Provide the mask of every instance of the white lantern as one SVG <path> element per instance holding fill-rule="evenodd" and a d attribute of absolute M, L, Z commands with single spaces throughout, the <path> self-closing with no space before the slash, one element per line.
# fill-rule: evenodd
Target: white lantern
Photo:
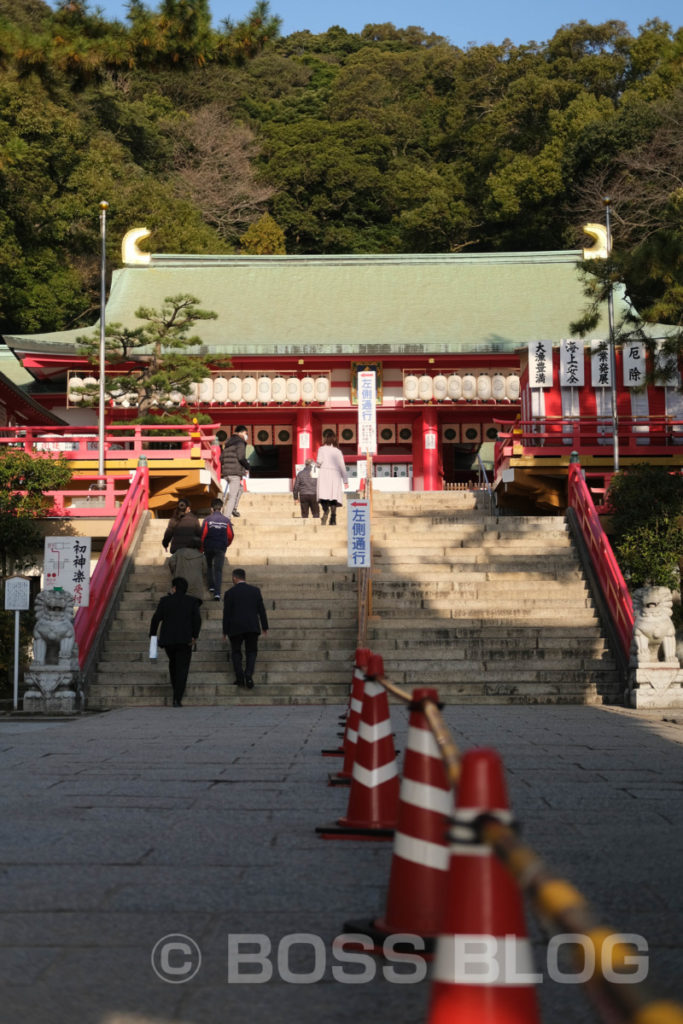
<path fill-rule="evenodd" d="M 252 376 L 246 376 L 242 382 L 242 397 L 245 402 L 251 403 L 255 401 L 257 396 L 257 384 L 256 379 Z"/>
<path fill-rule="evenodd" d="M 442 401 L 448 396 L 448 383 L 447 379 L 444 375 L 440 374 L 433 378 L 433 395 L 435 400 Z"/>
<path fill-rule="evenodd" d="M 486 401 L 490 400 L 492 387 L 491 378 L 489 374 L 479 374 L 477 381 L 477 397 L 482 401 Z"/>
<path fill-rule="evenodd" d="M 69 381 L 69 401 L 72 403 L 77 403 L 83 401 L 83 394 L 84 382 L 82 378 L 78 376 L 72 376 Z"/>
<path fill-rule="evenodd" d="M 196 404 L 199 400 L 199 383 L 195 381 L 190 383 L 189 388 L 188 401 Z"/>
<path fill-rule="evenodd" d="M 462 379 L 460 375 L 456 374 L 452 374 L 448 376 L 447 387 L 448 396 L 451 400 L 456 401 L 460 400 L 462 397 Z"/>
<path fill-rule="evenodd" d="M 417 375 L 409 374 L 404 377 L 403 386 L 403 395 L 405 400 L 412 401 L 416 400 L 418 396 L 418 380 Z"/>
<path fill-rule="evenodd" d="M 315 396 L 315 382 L 313 378 L 309 376 L 304 376 L 301 381 L 301 397 L 304 402 L 310 402 L 314 400 Z"/>
<path fill-rule="evenodd" d="M 315 378 L 315 400 L 319 402 L 325 402 L 329 400 L 330 389 L 329 378 L 322 376 Z"/>
<path fill-rule="evenodd" d="M 228 397 L 228 381 L 224 376 L 219 376 L 214 379 L 213 388 L 213 400 L 222 404 L 224 404 Z"/>
<path fill-rule="evenodd" d="M 90 375 L 83 379 L 83 386 L 89 388 L 98 386 L 99 382 L 94 376 Z"/>
<path fill-rule="evenodd" d="M 292 377 L 286 379 L 286 397 L 288 402 L 297 403 L 301 400 L 301 384 L 298 378 Z"/>
<path fill-rule="evenodd" d="M 233 376 L 228 379 L 228 402 L 236 403 L 240 401 L 242 396 L 242 382 L 240 378 L 236 376 Z"/>
<path fill-rule="evenodd" d="M 275 376 L 272 381 L 272 400 L 280 404 L 286 400 L 286 380 L 281 376 Z"/>
<path fill-rule="evenodd" d="M 168 405 L 178 406 L 182 403 L 184 395 L 181 392 L 176 390 L 169 391 L 169 402 L 165 403 Z"/>
<path fill-rule="evenodd" d="M 462 397 L 469 402 L 476 398 L 477 392 L 477 385 L 476 378 L 471 374 L 465 374 L 462 378 Z"/>
<path fill-rule="evenodd" d="M 509 374 L 506 379 L 506 394 L 508 399 L 512 402 L 518 402 L 520 397 L 520 377 L 516 374 Z"/>
<path fill-rule="evenodd" d="M 494 400 L 499 402 L 504 400 L 506 396 L 506 391 L 505 376 L 499 373 L 492 375 L 491 382 L 491 394 Z"/>
<path fill-rule="evenodd" d="M 419 377 L 418 382 L 418 397 L 420 401 L 428 401 L 432 399 L 433 395 L 433 382 L 431 376 L 425 374 Z"/>
<path fill-rule="evenodd" d="M 199 401 L 204 404 L 212 402 L 213 397 L 213 379 L 210 377 L 204 377 L 199 384 Z"/>
<path fill-rule="evenodd" d="M 265 404 L 269 403 L 272 399 L 272 383 L 271 378 L 264 376 L 258 378 L 257 387 L 258 402 Z"/>

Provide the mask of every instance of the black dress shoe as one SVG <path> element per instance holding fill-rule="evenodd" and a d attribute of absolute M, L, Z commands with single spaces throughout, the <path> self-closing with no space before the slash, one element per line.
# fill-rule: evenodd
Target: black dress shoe
<path fill-rule="evenodd" d="M 251 677 L 247 677 L 245 681 L 245 684 L 246 688 L 251 689 L 254 687 L 254 682 L 252 678 Z"/>
<path fill-rule="evenodd" d="M 233 511 L 232 516 L 232 517 L 236 517 L 238 518 L 242 515 L 237 511 Z"/>
<path fill-rule="evenodd" d="M 244 687 L 245 683 L 243 678 L 238 678 L 234 680 L 234 685 L 235 685 L 239 687 Z"/>

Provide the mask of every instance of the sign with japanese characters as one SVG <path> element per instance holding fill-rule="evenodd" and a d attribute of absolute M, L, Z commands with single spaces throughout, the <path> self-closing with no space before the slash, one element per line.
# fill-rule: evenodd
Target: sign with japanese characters
<path fill-rule="evenodd" d="M 376 399 L 376 371 L 359 371 L 358 376 L 358 451 L 362 454 L 376 454 L 377 450 Z"/>
<path fill-rule="evenodd" d="M 628 342 L 623 345 L 622 350 L 623 374 L 623 381 L 624 387 L 640 387 L 646 382 L 646 352 L 644 343 L 640 342 Z"/>
<path fill-rule="evenodd" d="M 29 610 L 30 606 L 30 583 L 28 579 L 18 576 L 8 577 L 5 583 L 4 605 L 6 610 L 22 611 Z"/>
<path fill-rule="evenodd" d="M 550 388 L 553 384 L 552 342 L 547 341 L 530 342 L 528 346 L 529 356 L 529 387 L 534 388 Z"/>
<path fill-rule="evenodd" d="M 58 536 L 45 538 L 43 584 L 44 589 L 61 589 L 72 594 L 74 598 L 74 604 L 80 606 L 88 606 L 89 600 L 91 537 Z"/>
<path fill-rule="evenodd" d="M 369 499 L 353 499 L 348 501 L 347 509 L 348 553 L 348 565 L 354 567 L 370 567 L 371 563 L 370 534 L 370 514 Z"/>
<path fill-rule="evenodd" d="M 571 339 L 563 339 L 560 343 L 560 387 L 584 387 L 584 351 L 582 342 Z"/>
<path fill-rule="evenodd" d="M 593 340 L 591 343 L 591 369 L 592 387 L 597 388 L 603 387 L 610 388 L 612 384 L 611 367 L 611 357 L 609 347 L 607 342 L 600 340 Z"/>

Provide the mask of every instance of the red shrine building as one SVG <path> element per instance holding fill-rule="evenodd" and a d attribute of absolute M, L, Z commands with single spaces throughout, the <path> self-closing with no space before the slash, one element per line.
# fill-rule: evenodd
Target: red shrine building
<path fill-rule="evenodd" d="M 168 297 L 189 294 L 217 317 L 195 325 L 202 342 L 191 351 L 215 366 L 195 387 L 187 402 L 193 412 L 209 414 L 218 441 L 243 422 L 250 430 L 251 490 L 285 490 L 306 458 L 316 454 L 324 429 L 335 429 L 352 479 L 366 470 L 357 442 L 357 371 L 371 368 L 376 373 L 378 450 L 372 465 L 377 487 L 387 490 L 432 490 L 467 485 L 485 473 L 503 500 L 539 507 L 561 507 L 567 465 L 574 450 L 590 473 L 609 473 L 615 458 L 615 432 L 622 467 L 635 461 L 653 461 L 679 469 L 683 462 L 683 411 L 679 367 L 658 354 L 671 328 L 646 325 L 644 342 L 611 346 L 607 306 L 591 339 L 571 338 L 570 326 L 587 306 L 579 264 L 592 250 L 530 253 L 345 256 L 193 256 L 144 253 L 136 243 L 150 233 L 136 228 L 122 240 L 122 267 L 113 272 L 104 322 L 134 328 L 142 325 L 135 312 L 142 306 L 159 309 Z M 97 424 L 97 409 L 84 407 L 79 389 L 98 378 L 76 346 L 82 330 L 27 335 L 6 334 L 0 347 L 0 426 L 68 424 L 76 428 Z M 135 416 L 135 395 L 107 395 L 107 423 L 121 423 Z M 627 295 L 614 290 L 615 322 L 629 305 Z"/>

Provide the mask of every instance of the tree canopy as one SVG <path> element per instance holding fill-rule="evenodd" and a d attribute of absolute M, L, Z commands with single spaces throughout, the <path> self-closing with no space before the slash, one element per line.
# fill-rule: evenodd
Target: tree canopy
<path fill-rule="evenodd" d="M 682 188 L 683 29 L 653 18 L 632 35 L 621 20 L 560 26 L 549 41 L 458 47 L 420 28 L 370 24 L 357 34 L 336 25 L 324 33 L 280 36 L 280 20 L 263 0 L 240 22 L 212 23 L 209 0 L 129 0 L 126 22 L 107 21 L 88 0 L 62 0 L 54 10 L 40 0 L 0 0 L 0 331 L 28 332 L 86 326 L 97 316 L 99 276 L 98 202 L 110 202 L 108 264 L 115 267 L 122 233 L 141 223 L 152 229 L 156 251 L 200 253 L 284 251 L 295 254 L 554 250 L 584 246 L 583 223 L 603 220 L 603 196 L 613 197 L 614 254 L 610 271 L 624 280 L 640 314 L 655 322 L 683 325 Z M 265 225 L 277 243 L 261 239 Z"/>

